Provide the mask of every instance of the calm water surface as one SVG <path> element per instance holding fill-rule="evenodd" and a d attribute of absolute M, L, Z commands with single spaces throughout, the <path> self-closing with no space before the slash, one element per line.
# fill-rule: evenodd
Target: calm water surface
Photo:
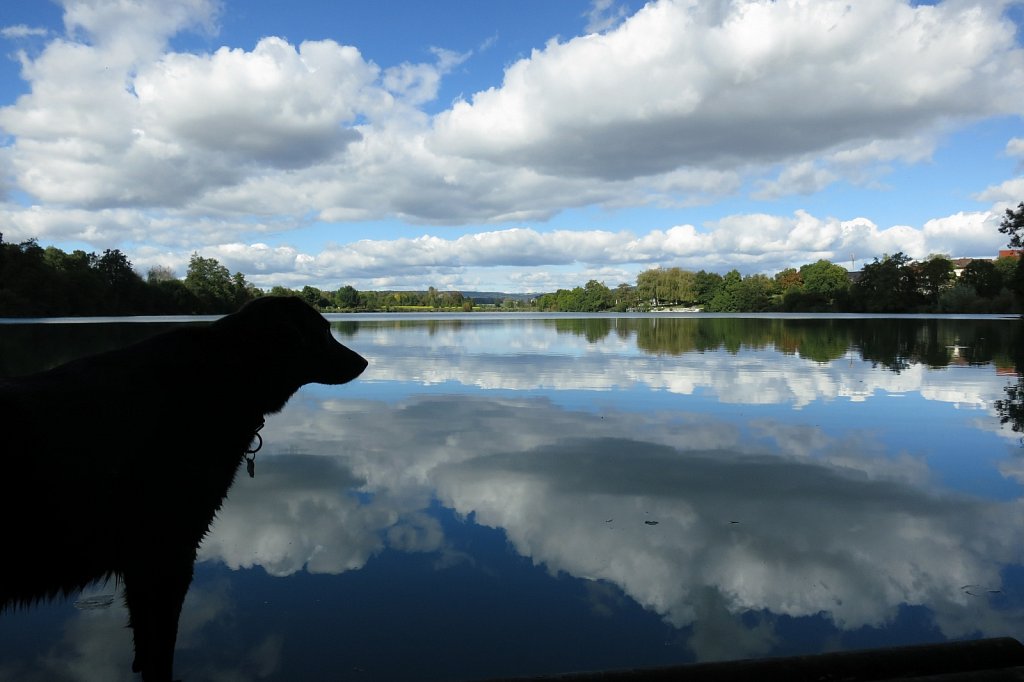
<path fill-rule="evenodd" d="M 176 674 L 187 680 L 451 680 L 671 664 L 1004 635 L 1024 638 L 1024 450 L 1021 443 L 1022 332 L 1017 321 L 997 319 L 788 319 L 701 317 L 494 317 L 477 314 L 463 317 L 333 316 L 335 334 L 371 362 L 361 379 L 343 387 L 308 386 L 267 423 L 254 479 L 239 476 L 201 552 L 179 630 Z M 124 611 L 111 584 L 96 586 L 77 604 L 60 602 L 0 616 L 0 680 L 130 680 L 131 645 Z M 0 325 L 0 375 L 28 372 L 162 330 L 166 325 L 152 323 Z"/>

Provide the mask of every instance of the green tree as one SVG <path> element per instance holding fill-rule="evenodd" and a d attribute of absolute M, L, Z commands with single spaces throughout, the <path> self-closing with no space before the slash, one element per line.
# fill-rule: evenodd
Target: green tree
<path fill-rule="evenodd" d="M 717 273 L 709 273 L 704 270 L 699 270 L 694 276 L 695 304 L 706 306 L 719 294 L 724 285 L 724 278 Z"/>
<path fill-rule="evenodd" d="M 312 306 L 318 308 L 324 308 L 332 306 L 331 300 L 327 297 L 323 291 L 316 287 L 305 285 L 300 293 L 300 297 Z"/>
<path fill-rule="evenodd" d="M 850 285 L 847 269 L 820 258 L 816 263 L 801 266 L 800 271 L 804 291 L 821 296 L 830 305 L 840 293 L 846 291 Z"/>
<path fill-rule="evenodd" d="M 345 285 L 336 292 L 334 297 L 335 305 L 340 308 L 351 310 L 360 307 L 360 296 L 358 291 L 350 285 Z"/>
<path fill-rule="evenodd" d="M 743 312 L 761 312 L 769 309 L 771 292 L 775 289 L 773 281 L 764 274 L 754 274 L 743 278 L 734 293 L 734 302 L 737 310 Z"/>
<path fill-rule="evenodd" d="M 778 292 L 784 294 L 788 291 L 796 289 L 801 289 L 803 286 L 803 280 L 801 272 L 791 267 L 783 270 L 776 274 L 774 278 L 775 286 Z"/>
<path fill-rule="evenodd" d="M 124 253 L 117 249 L 108 249 L 95 261 L 95 267 L 108 285 L 114 288 L 122 287 L 141 280 L 141 279 L 133 269 L 132 264 Z"/>
<path fill-rule="evenodd" d="M 124 314 L 137 311 L 142 303 L 143 294 L 142 290 L 143 280 L 134 270 L 127 256 L 118 249 L 107 249 L 95 262 L 94 268 L 99 275 L 105 286 L 104 294 L 109 310 L 115 314 Z"/>
<path fill-rule="evenodd" d="M 638 274 L 636 289 L 638 299 L 642 300 L 645 305 L 652 305 L 656 306 L 660 304 L 658 297 L 659 269 L 649 269 Z"/>
<path fill-rule="evenodd" d="M 225 313 L 233 311 L 236 306 L 235 283 L 228 269 L 222 265 L 214 258 L 204 258 L 197 253 L 193 253 L 190 259 L 188 270 L 184 282 L 186 287 L 196 300 L 198 309 L 192 312 L 209 313 Z"/>
<path fill-rule="evenodd" d="M 952 284 L 955 278 L 954 266 L 951 260 L 943 255 L 935 254 L 923 263 L 918 264 L 917 269 L 919 286 L 924 290 L 929 301 L 933 306 L 937 304 L 941 293 Z"/>
<path fill-rule="evenodd" d="M 742 278 L 738 270 L 734 269 L 726 274 L 722 279 L 722 285 L 714 296 L 707 304 L 705 310 L 709 312 L 737 312 L 740 310 L 739 305 L 740 291 L 742 283 Z"/>
<path fill-rule="evenodd" d="M 998 229 L 1002 233 L 1008 235 L 1009 239 L 1008 244 L 1009 248 L 1018 249 L 1024 247 L 1024 202 L 1020 202 L 1016 209 L 1005 209 L 1005 213 Z"/>
<path fill-rule="evenodd" d="M 911 259 L 901 252 L 891 255 L 884 255 L 882 259 L 875 258 L 873 262 L 864 266 L 861 277 L 852 288 L 855 302 L 858 308 L 867 312 L 903 312 L 915 310 L 921 302 L 921 298 L 917 291 L 918 286 L 917 277 L 911 265 Z"/>
<path fill-rule="evenodd" d="M 627 283 L 620 283 L 612 293 L 613 297 L 613 310 L 621 312 L 637 308 L 638 303 L 636 289 Z"/>
<path fill-rule="evenodd" d="M 50 275 L 52 270 L 46 261 L 45 252 L 33 238 L 17 244 L 0 243 L 0 306 L 0 316 L 26 316 L 60 314 L 55 308 L 59 303 L 59 293 L 49 286 L 52 282 Z"/>
<path fill-rule="evenodd" d="M 582 300 L 582 306 L 581 310 L 585 312 L 598 312 L 606 310 L 612 307 L 612 293 L 604 283 L 591 279 L 585 284 Z"/>
<path fill-rule="evenodd" d="M 300 293 L 298 291 L 278 285 L 274 285 L 267 294 L 271 296 L 283 296 L 300 297 Z"/>
<path fill-rule="evenodd" d="M 149 269 L 146 280 L 148 284 L 153 284 L 175 280 L 177 279 L 175 272 L 170 267 L 162 265 L 155 265 Z"/>
<path fill-rule="evenodd" d="M 1006 209 L 1004 217 L 999 226 L 999 231 L 1009 236 L 1008 246 L 1013 249 L 1021 249 L 1024 244 L 1024 202 L 1020 202 L 1015 210 Z M 1016 266 L 1011 276 L 1004 279 L 1004 283 L 1015 295 L 1020 303 L 1024 304 L 1024 256 L 1018 254 Z"/>
<path fill-rule="evenodd" d="M 969 262 L 964 269 L 960 277 L 960 282 L 964 285 L 971 287 L 977 295 L 986 298 L 992 298 L 999 293 L 1003 285 L 1002 275 L 994 262 L 989 260 L 976 259 Z"/>

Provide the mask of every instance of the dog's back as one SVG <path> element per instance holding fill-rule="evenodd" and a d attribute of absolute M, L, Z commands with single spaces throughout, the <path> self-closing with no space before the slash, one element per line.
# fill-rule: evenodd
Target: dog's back
<path fill-rule="evenodd" d="M 210 413 L 210 393 L 227 388 L 202 385 L 202 378 L 212 380 L 202 351 L 209 339 L 209 329 L 181 329 L 120 350 L 78 360 L 47 371 L 25 377 L 0 380 L 0 404 L 6 489 L 0 497 L 0 512 L 10 549 L 18 555 L 2 571 L 7 574 L 0 582 L 0 605 L 71 593 L 100 577 L 121 571 L 130 554 L 139 552 L 154 533 L 162 533 L 160 519 L 180 512 L 186 489 L 207 500 L 220 500 L 228 486 L 248 438 L 236 427 Z M 205 510 L 194 525 L 207 522 Z M 194 462 L 206 459 L 201 469 Z"/>

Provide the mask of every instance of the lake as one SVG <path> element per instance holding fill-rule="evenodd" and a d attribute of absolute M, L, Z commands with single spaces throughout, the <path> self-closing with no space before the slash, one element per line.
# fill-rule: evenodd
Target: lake
<path fill-rule="evenodd" d="M 175 673 L 185 680 L 459 680 L 673 664 L 1024 634 L 1024 454 L 1021 403 L 1024 329 L 1012 319 L 833 316 L 786 317 L 686 315 L 475 315 L 329 315 L 337 338 L 369 359 L 369 369 L 355 382 L 339 387 L 307 386 L 266 423 L 253 479 L 241 473 L 205 542 L 180 621 Z M 78 599 L 0 615 L 0 680 L 133 680 L 127 615 L 113 583 L 94 587 Z M 16 375 L 134 340 L 167 327 L 167 321 L 0 324 L 0 375 Z"/>

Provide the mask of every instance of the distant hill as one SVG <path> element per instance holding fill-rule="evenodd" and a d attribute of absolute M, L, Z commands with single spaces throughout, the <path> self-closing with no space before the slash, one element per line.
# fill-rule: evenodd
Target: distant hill
<path fill-rule="evenodd" d="M 509 299 L 521 302 L 529 302 L 543 294 L 539 293 L 516 293 L 494 292 L 466 291 L 461 291 L 464 297 L 473 299 L 473 301 L 480 304 L 499 303 Z"/>

